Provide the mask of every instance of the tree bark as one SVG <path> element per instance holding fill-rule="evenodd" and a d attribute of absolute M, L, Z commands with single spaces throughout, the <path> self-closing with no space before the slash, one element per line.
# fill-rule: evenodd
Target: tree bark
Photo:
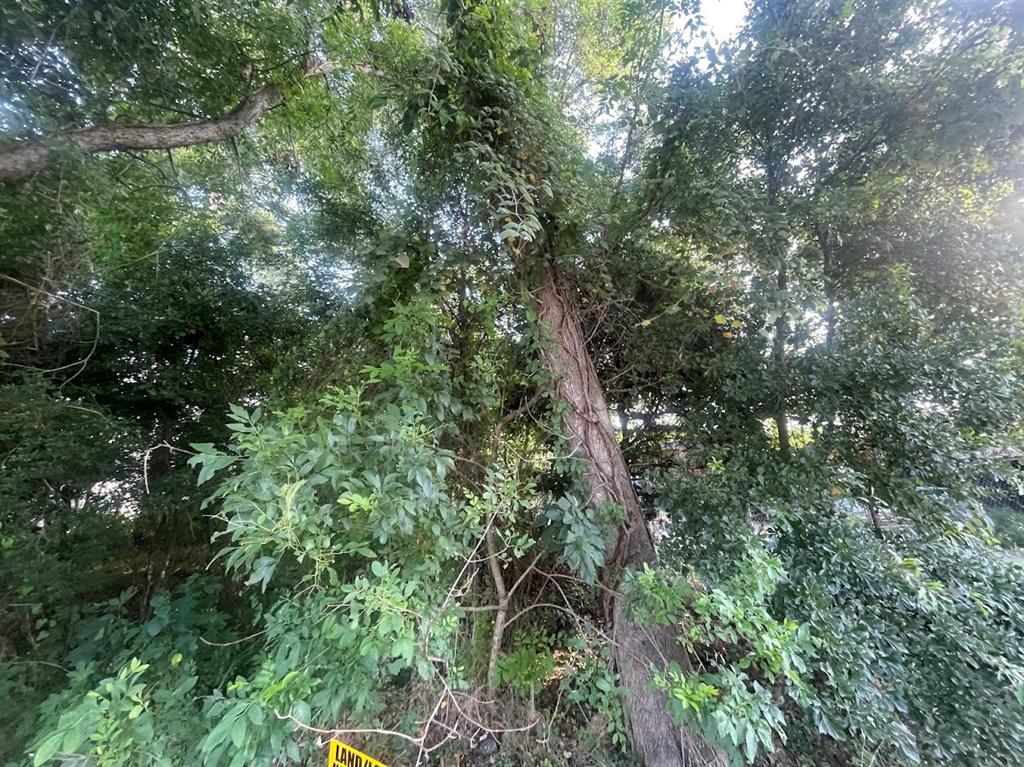
<path fill-rule="evenodd" d="M 815 225 L 815 232 L 822 254 L 823 278 L 826 306 L 825 316 L 826 326 L 826 347 L 831 349 L 834 345 L 836 324 L 836 295 L 835 260 L 827 227 L 820 225 Z"/>
<path fill-rule="evenodd" d="M 220 117 L 204 120 L 166 125 L 135 125 L 114 123 L 63 132 L 56 136 L 58 140 L 68 142 L 82 152 L 93 153 L 123 150 L 165 150 L 223 140 L 237 136 L 272 107 L 281 102 L 283 95 L 279 88 L 268 86 L 251 93 L 232 111 Z M 0 152 L 0 181 L 11 182 L 25 178 L 43 169 L 54 159 L 55 153 L 52 147 L 35 141 L 26 141 Z"/>
<path fill-rule="evenodd" d="M 671 627 L 644 627 L 630 619 L 622 595 L 616 591 L 624 568 L 655 561 L 656 551 L 612 427 L 606 399 L 586 346 L 575 302 L 555 264 L 548 263 L 536 293 L 543 362 L 553 376 L 558 396 L 569 405 L 564 424 L 571 449 L 584 463 L 593 507 L 613 503 L 623 510 L 625 516 L 614 547 L 606 558 L 603 580 L 610 592 L 604 608 L 615 640 L 615 656 L 621 681 L 628 691 L 625 705 L 632 746 L 647 767 L 695 767 L 699 765 L 727 765 L 725 754 L 695 734 L 674 724 L 668 711 L 665 693 L 651 689 L 652 666 L 663 666 L 667 659 L 677 659 L 685 667 L 687 661 Z"/>
<path fill-rule="evenodd" d="M 775 419 L 778 431 L 779 447 L 783 456 L 788 456 L 790 452 L 790 441 L 786 403 L 788 395 L 788 379 L 786 349 L 786 342 L 788 334 L 788 325 L 785 312 L 785 306 L 780 311 L 775 323 L 773 352 L 776 368 L 777 383 Z M 781 296 L 788 290 L 788 273 L 785 257 L 780 248 L 780 263 L 777 275 L 777 288 Z"/>
<path fill-rule="evenodd" d="M 486 682 L 488 691 L 492 692 L 498 688 L 498 664 L 501 652 L 509 605 L 509 597 L 501 570 L 501 565 L 494 540 L 494 532 L 493 525 L 488 527 L 485 534 L 488 566 L 490 570 L 495 587 L 497 602 L 497 610 L 492 635 L 489 656 Z"/>
<path fill-rule="evenodd" d="M 784 458 L 790 454 L 790 440 L 787 409 L 788 387 L 786 348 L 788 325 L 786 317 L 787 303 L 784 299 L 789 286 L 786 245 L 770 218 L 769 237 L 769 245 L 773 256 L 778 259 L 777 276 L 777 284 L 778 296 L 783 302 L 775 322 L 773 348 L 773 357 L 776 368 L 776 396 L 774 420 L 777 426 L 780 452 Z M 784 158 L 780 158 L 774 146 L 769 143 L 765 158 L 765 168 L 769 217 L 780 214 L 778 203 L 781 186 L 781 170 L 784 165 Z"/>

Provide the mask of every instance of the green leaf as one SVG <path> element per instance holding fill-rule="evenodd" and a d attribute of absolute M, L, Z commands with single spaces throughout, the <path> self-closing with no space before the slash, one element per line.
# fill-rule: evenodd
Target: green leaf
<path fill-rule="evenodd" d="M 236 716 L 230 730 L 230 736 L 232 742 L 236 748 L 241 748 L 245 740 L 247 729 L 247 723 L 246 718 L 240 716 Z"/>
<path fill-rule="evenodd" d="M 247 710 L 247 714 L 251 723 L 258 728 L 263 725 L 265 718 L 265 713 L 263 708 L 257 704 L 254 703 L 249 706 Z"/>
<path fill-rule="evenodd" d="M 749 722 L 746 727 L 744 748 L 746 757 L 749 762 L 753 762 L 756 756 L 758 747 L 757 740 L 757 734 L 754 728 Z"/>
<path fill-rule="evenodd" d="M 60 748 L 63 735 L 62 733 L 54 733 L 47 738 L 38 746 L 33 759 L 33 767 L 38 767 L 53 758 Z"/>
<path fill-rule="evenodd" d="M 292 707 L 291 715 L 300 722 L 307 725 L 311 724 L 312 720 L 311 709 L 308 703 L 304 701 L 296 701 Z"/>

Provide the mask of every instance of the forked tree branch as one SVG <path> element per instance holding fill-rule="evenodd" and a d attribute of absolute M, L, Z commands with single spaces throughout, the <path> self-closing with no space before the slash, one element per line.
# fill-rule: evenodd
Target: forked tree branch
<path fill-rule="evenodd" d="M 165 125 L 127 125 L 115 123 L 62 132 L 57 138 L 69 142 L 85 153 L 92 153 L 127 150 L 165 150 L 218 141 L 238 136 L 269 109 L 282 101 L 283 95 L 278 87 L 267 86 L 250 94 L 232 111 L 220 117 L 197 121 Z M 0 181 L 11 182 L 25 178 L 44 168 L 52 161 L 54 154 L 53 147 L 34 141 L 27 141 L 0 152 Z"/>

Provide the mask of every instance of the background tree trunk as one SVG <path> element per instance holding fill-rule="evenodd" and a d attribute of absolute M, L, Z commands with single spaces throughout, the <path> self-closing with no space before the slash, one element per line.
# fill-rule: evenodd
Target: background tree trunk
<path fill-rule="evenodd" d="M 536 294 L 544 363 L 555 379 L 557 395 L 570 406 L 564 422 L 571 449 L 585 463 L 591 505 L 615 504 L 625 512 L 615 545 L 606 557 L 603 581 L 609 590 L 617 589 L 624 568 L 656 560 L 655 548 L 612 427 L 608 407 L 580 325 L 575 299 L 568 291 L 556 266 L 548 263 Z M 665 693 L 651 690 L 651 666 L 661 666 L 673 658 L 686 668 L 687 658 L 670 627 L 644 627 L 629 619 L 622 595 L 610 590 L 605 605 L 606 618 L 612 623 L 616 660 L 622 685 L 628 689 L 626 707 L 631 743 L 648 767 L 667 767 L 728 764 L 724 753 L 695 734 L 674 724 L 669 714 Z"/>
<path fill-rule="evenodd" d="M 786 349 L 786 342 L 788 334 L 788 326 L 785 309 L 781 309 L 775 323 L 773 347 L 773 358 L 775 362 L 777 379 L 776 412 L 774 416 L 778 431 L 779 449 L 783 456 L 788 456 L 790 452 L 790 440 L 786 402 L 788 394 L 788 379 Z M 788 274 L 784 251 L 780 247 L 780 261 L 777 274 L 777 288 L 780 295 L 788 291 Z"/>
<path fill-rule="evenodd" d="M 790 438 L 788 424 L 787 399 L 789 389 L 786 350 L 788 331 L 787 315 L 788 302 L 783 298 L 789 290 L 787 239 L 774 227 L 769 228 L 769 243 L 773 257 L 777 259 L 777 292 L 784 304 L 778 308 L 778 316 L 775 321 L 772 357 L 775 364 L 776 386 L 774 419 L 777 426 L 780 453 L 787 458 L 790 452 Z M 769 142 L 765 163 L 769 216 L 780 216 L 779 203 L 782 170 L 786 158 L 780 157 L 774 146 Z"/>

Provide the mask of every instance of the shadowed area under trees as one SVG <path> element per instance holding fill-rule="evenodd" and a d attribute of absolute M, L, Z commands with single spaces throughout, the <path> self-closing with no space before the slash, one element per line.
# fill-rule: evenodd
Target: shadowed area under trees
<path fill-rule="evenodd" d="M 120 767 L 325 764 L 332 736 L 390 765 L 580 767 L 1012 765 L 1024 760 L 1024 425 L 1024 11 L 1013 1 L 754 0 L 732 34 L 714 26 L 723 9 L 693 0 L 459 0 L 396 3 L 241 0 L 0 1 L 0 694 L 0 764 Z"/>

